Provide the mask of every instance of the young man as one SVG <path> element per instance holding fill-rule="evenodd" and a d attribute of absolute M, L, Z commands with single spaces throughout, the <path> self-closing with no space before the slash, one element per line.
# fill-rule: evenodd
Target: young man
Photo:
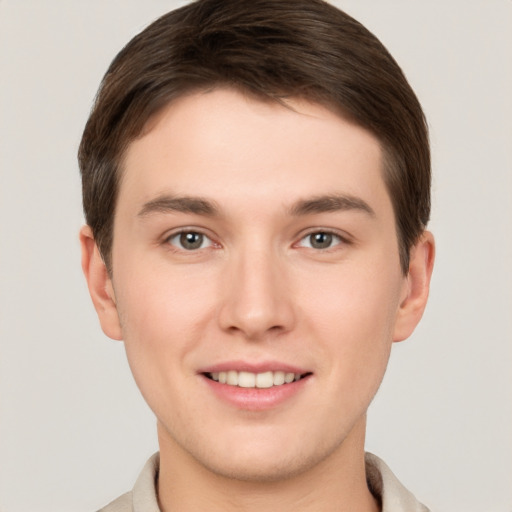
<path fill-rule="evenodd" d="M 426 511 L 398 481 L 383 462 L 364 451 L 366 411 L 383 378 L 392 342 L 408 338 L 420 319 L 426 303 L 434 254 L 433 238 L 425 229 L 430 212 L 430 163 L 427 130 L 421 107 L 396 63 L 378 40 L 355 20 L 321 0 L 200 0 L 163 16 L 128 43 L 112 63 L 104 79 L 83 136 L 79 154 L 87 225 L 81 231 L 82 265 L 103 330 L 111 338 L 123 340 L 136 382 L 157 418 L 160 453 L 151 458 L 132 490 L 107 506 L 103 511 L 255 511 L 271 507 L 281 511 Z"/>

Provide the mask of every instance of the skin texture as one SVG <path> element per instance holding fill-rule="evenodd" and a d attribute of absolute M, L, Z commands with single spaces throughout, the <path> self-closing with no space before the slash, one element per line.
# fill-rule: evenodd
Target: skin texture
<path fill-rule="evenodd" d="M 392 344 L 408 337 L 421 317 L 427 299 L 434 252 L 433 239 L 427 231 L 412 250 L 409 274 L 401 273 L 393 209 L 382 178 L 381 147 L 373 135 L 316 104 L 290 99 L 290 108 L 249 98 L 231 90 L 220 89 L 180 98 L 167 107 L 127 149 L 114 225 L 113 274 L 110 279 L 87 226 L 81 232 L 83 267 L 103 330 L 111 338 L 124 340 L 129 363 L 140 390 L 157 417 L 161 457 L 159 498 L 162 509 L 195 510 L 208 504 L 209 510 L 260 510 L 262 506 L 307 510 L 378 510 L 366 486 L 364 468 L 364 434 L 367 409 L 382 380 Z M 258 410 L 236 406 L 214 393 L 203 372 L 213 365 L 291 365 L 308 374 L 295 393 L 275 405 Z M 189 250 L 179 244 L 181 231 L 204 235 L 198 249 Z M 332 243 L 323 248 L 314 245 L 313 233 L 333 233 Z"/>

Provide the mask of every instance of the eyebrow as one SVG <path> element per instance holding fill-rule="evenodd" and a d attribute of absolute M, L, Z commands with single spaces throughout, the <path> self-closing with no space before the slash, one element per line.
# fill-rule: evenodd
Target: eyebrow
<path fill-rule="evenodd" d="M 296 216 L 329 212 L 356 210 L 366 213 L 372 217 L 375 217 L 375 212 L 366 201 L 356 196 L 339 194 L 333 194 L 314 197 L 310 199 L 301 200 L 292 205 L 290 209 L 291 215 Z"/>
<path fill-rule="evenodd" d="M 219 207 L 213 202 L 200 197 L 162 195 L 152 200 L 145 203 L 137 215 L 140 217 L 145 217 L 154 213 L 170 213 L 174 212 L 189 213 L 206 216 L 214 216 L 219 214 Z"/>
<path fill-rule="evenodd" d="M 137 215 L 140 217 L 145 217 L 155 213 L 170 213 L 174 212 L 185 213 L 190 213 L 210 217 L 219 215 L 220 208 L 212 201 L 200 197 L 163 195 L 145 203 Z M 374 210 L 362 199 L 356 196 L 339 194 L 324 195 L 298 201 L 289 208 L 289 213 L 293 216 L 300 216 L 330 212 L 341 211 L 359 210 L 373 217 L 375 216 Z"/>

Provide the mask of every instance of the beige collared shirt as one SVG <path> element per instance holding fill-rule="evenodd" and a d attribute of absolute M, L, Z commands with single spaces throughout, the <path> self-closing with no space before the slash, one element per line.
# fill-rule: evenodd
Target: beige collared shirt
<path fill-rule="evenodd" d="M 373 454 L 367 453 L 365 458 L 368 484 L 373 494 L 381 500 L 382 506 L 382 512 L 429 512 L 429 509 L 417 501 L 415 497 L 402 485 L 384 462 Z M 133 490 L 121 496 L 97 512 L 161 512 L 158 504 L 155 484 L 159 466 L 159 454 L 155 453 L 146 463 L 135 484 Z"/>

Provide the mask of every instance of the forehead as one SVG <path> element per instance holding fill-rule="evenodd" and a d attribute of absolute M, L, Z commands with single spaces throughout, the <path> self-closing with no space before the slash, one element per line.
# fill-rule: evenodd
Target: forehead
<path fill-rule="evenodd" d="M 178 98 L 157 114 L 148 125 L 141 136 L 129 145 L 123 161 L 119 201 L 144 202 L 159 194 L 192 194 L 198 196 L 213 196 L 221 205 L 275 195 L 281 202 L 292 201 L 298 197 L 338 192 L 357 196 L 387 194 L 382 177 L 382 152 L 379 142 L 371 133 L 321 105 L 298 99 L 287 100 L 285 106 L 275 102 L 265 102 L 229 89 L 217 89 L 210 92 L 200 92 Z"/>

